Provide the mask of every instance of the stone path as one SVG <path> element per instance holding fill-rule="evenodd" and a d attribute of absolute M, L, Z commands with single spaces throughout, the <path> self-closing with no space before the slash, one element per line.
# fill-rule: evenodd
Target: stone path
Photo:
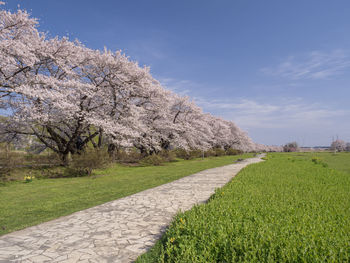
<path fill-rule="evenodd" d="M 107 262 L 132 262 L 141 254 L 147 251 L 161 236 L 171 221 L 172 217 L 180 210 L 184 211 L 190 209 L 194 204 L 203 203 L 213 194 L 215 189 L 223 186 L 244 167 L 262 160 L 258 157 L 245 160 L 239 163 L 206 170 L 160 186 L 123 198 L 113 201 L 35 226 L 0 237 L 0 262 L 96 262 L 100 263 Z"/>

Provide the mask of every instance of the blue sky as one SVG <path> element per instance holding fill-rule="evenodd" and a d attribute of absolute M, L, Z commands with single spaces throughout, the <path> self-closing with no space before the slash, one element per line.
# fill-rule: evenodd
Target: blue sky
<path fill-rule="evenodd" d="M 40 30 L 48 32 L 52 36 L 68 36 L 72 39 L 77 38 L 88 47 L 98 49 L 122 50 L 133 60 L 137 60 L 142 65 L 150 65 L 153 76 L 168 88 L 191 97 L 207 112 L 233 121 L 249 133 L 253 140 L 260 143 L 272 145 L 280 145 L 290 141 L 296 141 L 303 146 L 330 145 L 333 135 L 350 142 L 350 1 L 342 0 L 333 1 L 307 0 L 282 1 L 221 0 L 216 1 L 194 0 L 146 0 L 115 1 L 65 0 L 4 0 L 6 4 L 4 8 L 15 10 L 18 4 L 40 20 Z"/>

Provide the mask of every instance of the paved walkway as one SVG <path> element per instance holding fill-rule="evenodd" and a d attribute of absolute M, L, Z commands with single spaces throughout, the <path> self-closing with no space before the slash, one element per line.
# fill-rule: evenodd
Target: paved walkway
<path fill-rule="evenodd" d="M 244 167 L 249 164 L 261 161 L 258 157 L 245 160 L 239 163 L 206 170 L 160 186 L 123 198 L 113 201 L 54 220 L 0 237 L 0 262 L 95 262 L 99 263 L 108 262 L 132 262 L 141 254 L 145 252 L 161 237 L 172 218 L 179 210 L 187 210 L 197 203 L 204 203 L 213 194 L 215 189 L 223 186 Z"/>

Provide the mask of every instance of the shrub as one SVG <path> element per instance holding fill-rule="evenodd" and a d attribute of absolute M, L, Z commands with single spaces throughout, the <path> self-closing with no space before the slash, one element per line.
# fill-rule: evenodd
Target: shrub
<path fill-rule="evenodd" d="M 180 158 L 185 160 L 189 160 L 190 158 L 190 156 L 188 152 L 184 149 L 178 148 L 180 149 L 177 149 L 174 151 L 177 158 Z"/>
<path fill-rule="evenodd" d="M 198 149 L 194 149 L 187 151 L 183 149 L 177 149 L 173 152 L 175 152 L 177 158 L 182 158 L 180 159 L 188 160 L 196 158 L 201 158 L 203 155 L 203 151 Z"/>
<path fill-rule="evenodd" d="M 152 154 L 154 155 L 150 155 L 142 159 L 141 162 L 144 165 L 149 165 L 158 166 L 165 162 L 166 160 L 162 157 L 160 155 Z"/>
<path fill-rule="evenodd" d="M 211 149 L 209 150 L 208 150 L 204 152 L 204 156 L 207 157 L 215 156 L 215 151 Z"/>
<path fill-rule="evenodd" d="M 214 156 L 224 156 L 226 154 L 225 150 L 224 150 L 221 148 L 215 148 L 213 149 L 214 153 Z"/>
<path fill-rule="evenodd" d="M 22 165 L 24 160 L 23 155 L 23 154 L 16 152 L 10 151 L 6 149 L 2 151 L 0 149 L 0 180 L 4 181 L 8 180 L 12 170 L 18 166 L 18 165 Z"/>
<path fill-rule="evenodd" d="M 176 153 L 173 151 L 168 150 L 164 150 L 160 152 L 159 155 L 167 162 L 172 162 L 176 160 Z"/>
<path fill-rule="evenodd" d="M 194 150 L 189 151 L 190 159 L 199 158 L 201 158 L 203 155 L 203 151 L 198 149 Z"/>
<path fill-rule="evenodd" d="M 48 165 L 50 166 L 55 165 L 60 165 L 61 163 L 61 161 L 59 157 L 56 153 L 46 152 L 47 153 L 35 154 L 30 154 L 26 155 L 26 159 L 29 165 L 37 166 Z"/>
<path fill-rule="evenodd" d="M 72 160 L 69 167 L 73 173 L 77 176 L 82 176 L 86 175 L 90 176 L 92 173 L 93 169 L 97 169 L 104 168 L 110 163 L 110 158 L 107 152 L 102 150 L 97 150 L 93 149 L 95 150 L 86 151 L 79 155 L 77 154 L 72 157 Z"/>
<path fill-rule="evenodd" d="M 41 174 L 37 175 L 37 178 L 58 178 L 67 177 L 78 176 L 80 175 L 76 173 L 78 172 L 70 167 L 63 168 L 61 167 L 52 168 L 44 167 L 41 170 L 40 168 L 40 173 Z"/>
<path fill-rule="evenodd" d="M 229 148 L 226 150 L 226 155 L 236 155 L 243 154 L 243 151 L 237 149 Z"/>
<path fill-rule="evenodd" d="M 115 155 L 115 160 L 121 163 L 139 163 L 143 156 L 142 155 L 142 154 L 135 149 L 133 149 L 129 151 L 128 152 L 124 150 L 119 150 Z"/>

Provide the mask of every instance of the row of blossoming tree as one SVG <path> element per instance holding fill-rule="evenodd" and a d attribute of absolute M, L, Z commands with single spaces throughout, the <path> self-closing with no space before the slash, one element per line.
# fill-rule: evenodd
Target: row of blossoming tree
<path fill-rule="evenodd" d="M 164 149 L 174 148 L 193 149 L 206 149 L 214 147 L 230 147 L 244 151 L 279 150 L 254 143 L 247 135 L 232 122 L 221 119 L 205 113 L 187 97 L 180 96 L 162 87 L 159 82 L 152 77 L 147 67 L 141 67 L 119 51 L 114 53 L 108 50 L 101 51 L 89 49 L 77 41 L 73 42 L 66 38 L 50 38 L 45 34 L 38 31 L 38 21 L 23 10 L 12 12 L 0 9 L 0 109 L 7 118 L 2 123 L 2 136 L 34 136 L 42 144 L 59 154 L 63 162 L 67 161 L 68 155 L 77 153 L 90 142 L 97 148 L 107 144 L 110 151 L 123 147 L 133 147 L 142 152 L 152 153 Z"/>

